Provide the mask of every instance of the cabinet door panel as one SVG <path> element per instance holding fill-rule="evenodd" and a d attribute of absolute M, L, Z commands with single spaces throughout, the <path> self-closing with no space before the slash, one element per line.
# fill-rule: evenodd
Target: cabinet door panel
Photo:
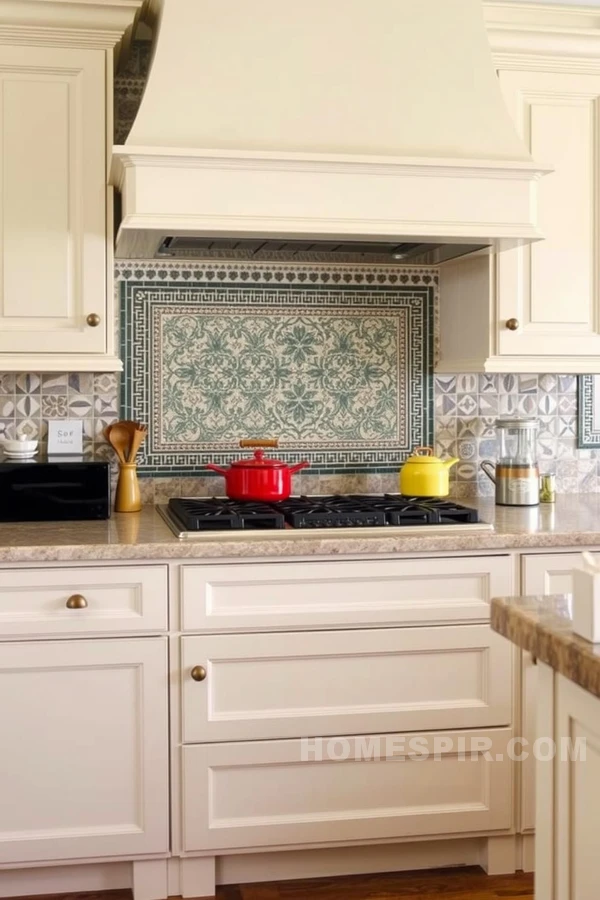
<path fill-rule="evenodd" d="M 0 753 L 0 863 L 7 863 L 160 853 L 168 850 L 168 755 L 166 638 L 0 644 L 0 714 L 2 725 Z"/>
<path fill-rule="evenodd" d="M 511 646 L 486 625 L 438 628 L 354 630 L 314 633 L 188 636 L 182 639 L 183 705 L 183 741 L 229 740 L 368 732 L 383 730 L 426 730 L 507 725 L 511 723 Z M 201 684 L 193 680 L 189 672 L 200 663 L 208 673 Z"/>
<path fill-rule="evenodd" d="M 0 353 L 104 353 L 106 349 L 106 218 L 105 53 L 100 50 L 0 46 L 1 218 Z M 88 327 L 85 317 L 92 312 L 101 315 L 100 327 Z"/>
<path fill-rule="evenodd" d="M 499 350 L 502 355 L 592 355 L 600 353 L 600 309 L 598 291 L 598 248 L 600 239 L 596 209 L 598 201 L 600 157 L 596 138 L 600 127 L 600 75 L 523 71 L 500 71 L 499 76 L 504 96 L 518 129 L 536 161 L 553 167 L 554 171 L 542 178 L 539 187 L 539 225 L 546 240 L 498 255 L 499 313 Z M 520 321 L 518 331 L 508 331 L 505 326 L 506 320 L 515 317 Z"/>
<path fill-rule="evenodd" d="M 512 766 L 506 752 L 511 730 L 480 732 L 431 733 L 426 735 L 392 734 L 332 739 L 330 756 L 304 749 L 301 740 L 196 745 L 183 747 L 183 771 L 186 788 L 183 813 L 183 848 L 188 851 L 358 840 L 448 835 L 510 828 L 512 812 L 511 778 Z M 456 749 L 461 739 L 474 749 L 463 760 Z M 470 739 L 479 739 L 490 748 L 489 753 L 477 752 Z M 411 751 L 411 739 L 418 739 L 420 762 Z"/>

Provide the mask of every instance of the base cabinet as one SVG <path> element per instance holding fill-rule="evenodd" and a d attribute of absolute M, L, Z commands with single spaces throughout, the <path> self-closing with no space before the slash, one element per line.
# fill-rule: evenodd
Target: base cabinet
<path fill-rule="evenodd" d="M 555 768 L 555 825 L 554 830 L 556 870 L 556 883 L 555 900 L 597 900 L 600 878 L 600 866 L 598 858 L 598 836 L 600 817 L 597 801 L 600 791 L 600 700 L 559 674 L 555 679 L 555 737 L 560 753 Z M 571 748 L 567 756 L 565 741 L 571 741 Z"/>
<path fill-rule="evenodd" d="M 0 864 L 69 860 L 97 857 L 128 857 L 169 851 L 167 671 L 167 638 L 151 638 L 0 643 L 0 705 L 2 725 L 0 752 Z"/>
<path fill-rule="evenodd" d="M 545 754 L 537 760 L 538 783 L 544 787 L 537 810 L 536 865 L 536 900 L 597 900 L 599 879 L 598 836 L 600 821 L 597 799 L 600 792 L 600 699 L 558 674 L 546 665 L 540 664 L 539 736 L 555 741 L 556 755 Z"/>
<path fill-rule="evenodd" d="M 521 735 L 527 742 L 524 748 L 528 754 L 521 764 L 520 817 L 520 831 L 526 833 L 535 830 L 536 790 L 536 765 L 531 750 L 537 736 L 536 722 L 538 698 L 538 668 L 530 654 L 523 650 L 521 665 Z M 578 564 L 581 557 L 580 553 L 557 553 L 553 554 L 528 554 L 523 556 L 521 563 L 522 591 L 523 595 L 540 595 L 562 593 L 571 593 L 573 581 L 572 570 Z"/>

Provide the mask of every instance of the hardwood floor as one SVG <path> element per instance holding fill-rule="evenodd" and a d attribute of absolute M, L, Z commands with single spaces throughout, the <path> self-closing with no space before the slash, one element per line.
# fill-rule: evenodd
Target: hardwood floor
<path fill-rule="evenodd" d="M 429 900 L 439 896 L 446 900 L 529 900 L 533 900 L 533 876 L 521 874 L 508 876 L 488 877 L 479 867 L 470 868 L 399 874 L 354 876 L 341 878 L 329 878 L 240 886 L 227 886 L 219 889 L 218 900 L 404 900 Z"/>
<path fill-rule="evenodd" d="M 533 875 L 523 874 L 489 877 L 480 869 L 476 867 L 401 874 L 353 876 L 340 878 L 327 878 L 219 887 L 217 893 L 217 900 L 405 900 L 430 900 L 439 896 L 446 900 L 533 900 Z M 131 900 L 131 891 L 112 891 L 104 893 L 53 895 L 51 900 Z M 39 896 L 19 900 L 50 900 Z"/>

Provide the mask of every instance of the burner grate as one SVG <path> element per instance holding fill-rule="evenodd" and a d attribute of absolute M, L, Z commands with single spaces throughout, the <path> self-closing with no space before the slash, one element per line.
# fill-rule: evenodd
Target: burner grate
<path fill-rule="evenodd" d="M 249 502 L 245 503 L 218 498 L 198 499 L 185 499 L 175 498 L 169 500 L 169 510 L 187 531 L 260 530 L 281 529 L 285 527 L 285 520 L 282 514 L 269 504 Z"/>

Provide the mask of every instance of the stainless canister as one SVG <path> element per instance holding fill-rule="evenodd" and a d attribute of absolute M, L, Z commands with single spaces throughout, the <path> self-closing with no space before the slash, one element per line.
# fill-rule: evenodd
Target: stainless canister
<path fill-rule="evenodd" d="M 540 495 L 539 469 L 536 457 L 536 442 L 538 423 L 534 418 L 504 417 L 496 421 L 498 440 L 498 461 L 496 465 L 486 460 L 481 463 L 481 467 L 488 477 L 495 483 L 496 504 L 506 506 L 534 506 L 539 503 Z"/>
<path fill-rule="evenodd" d="M 496 502 L 502 505 L 529 506 L 537 505 L 539 501 L 539 470 L 537 464 L 523 465 L 513 465 L 498 465 L 496 469 Z"/>

